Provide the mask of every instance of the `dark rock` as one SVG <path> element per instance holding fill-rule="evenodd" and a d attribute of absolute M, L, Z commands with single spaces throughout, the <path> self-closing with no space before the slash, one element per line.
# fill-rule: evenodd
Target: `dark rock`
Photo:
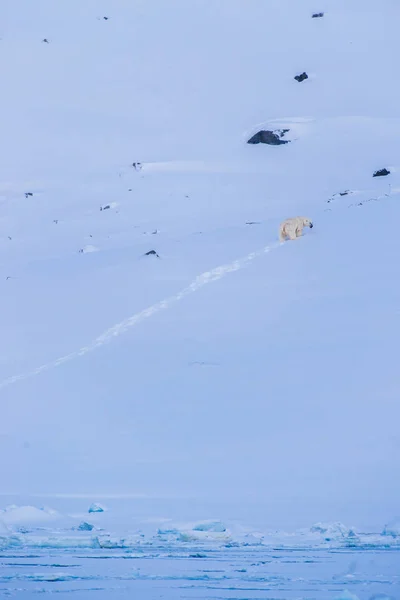
<path fill-rule="evenodd" d="M 100 211 L 107 210 L 111 208 L 111 206 L 110 205 L 106 205 L 102 207 L 100 207 Z"/>
<path fill-rule="evenodd" d="M 159 256 L 155 250 L 151 250 L 147 252 L 146 251 L 145 256 L 148 256 L 153 255 L 159 258 Z"/>
<path fill-rule="evenodd" d="M 139 162 L 134 162 L 132 165 L 133 169 L 134 167 L 136 171 L 137 169 L 137 171 L 142 169 L 142 164 Z"/>
<path fill-rule="evenodd" d="M 266 130 L 262 130 L 257 133 L 249 139 L 247 143 L 252 144 L 257 144 L 261 143 L 271 145 L 280 145 L 289 143 L 289 141 L 281 139 L 290 129 L 285 129 L 283 130 L 272 131 Z"/>
<path fill-rule="evenodd" d="M 110 18 L 106 16 L 103 17 L 104 20 L 108 20 Z"/>
<path fill-rule="evenodd" d="M 312 18 L 320 18 L 324 16 L 324 13 L 322 12 L 318 12 L 320 13 L 316 13 L 312 14 Z"/>
<path fill-rule="evenodd" d="M 344 197 L 348 195 L 352 195 L 354 193 L 353 191 L 348 189 L 349 190 L 343 190 L 345 191 L 335 193 L 332 197 L 327 200 L 326 202 L 329 203 L 335 200 L 340 197 Z"/>
<path fill-rule="evenodd" d="M 49 41 L 47 38 L 46 39 L 45 37 L 42 41 L 42 43 L 47 43 L 48 45 Z"/>
<path fill-rule="evenodd" d="M 245 223 L 247 224 L 245 225 L 252 225 L 261 224 L 261 222 L 255 221 L 250 221 Z"/>
<path fill-rule="evenodd" d="M 303 73 L 294 77 L 295 80 L 299 82 L 301 82 L 309 78 L 306 72 L 303 72 Z"/>
<path fill-rule="evenodd" d="M 32 197 L 33 195 L 34 194 L 30 192 L 26 192 L 25 194 L 25 198 Z"/>
<path fill-rule="evenodd" d="M 374 172 L 373 177 L 377 177 L 386 176 L 390 174 L 390 171 L 385 168 L 378 170 Z"/>

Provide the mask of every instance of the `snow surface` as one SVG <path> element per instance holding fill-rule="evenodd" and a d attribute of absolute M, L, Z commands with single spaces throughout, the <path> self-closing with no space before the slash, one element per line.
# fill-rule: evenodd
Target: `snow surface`
<path fill-rule="evenodd" d="M 0 444 L 0 545 L 79 547 L 125 547 L 134 523 L 140 537 L 167 536 L 167 542 L 243 543 L 241 527 L 255 542 L 317 544 L 366 543 L 360 532 L 379 547 L 398 546 L 398 529 L 384 526 L 399 521 L 399 408 L 398 343 L 400 329 L 397 222 L 400 218 L 398 55 L 400 6 L 395 0 L 325 0 L 322 7 L 313 1 L 265 0 L 171 0 L 84 0 L 8 0 L 0 29 L 3 123 L 0 150 L 1 271 Z M 311 217 L 315 227 L 294 243 L 278 244 L 279 221 L 299 213 Z M 247 140 L 260 129 L 291 129 L 283 146 L 247 145 Z M 87 514 L 91 503 L 111 506 L 107 514 Z M 105 531 L 79 531 L 82 521 Z M 306 70 L 310 78 L 300 84 L 293 77 Z M 388 177 L 371 177 L 381 167 L 391 171 Z M 47 504 L 67 519 L 61 526 Z M 324 18 L 312 19 L 311 13 L 322 10 Z M 36 525 L 48 527 L 38 535 Z"/>

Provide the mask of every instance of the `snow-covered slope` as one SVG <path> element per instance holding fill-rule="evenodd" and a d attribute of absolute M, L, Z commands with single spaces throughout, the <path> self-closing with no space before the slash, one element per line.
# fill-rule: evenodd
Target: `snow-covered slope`
<path fill-rule="evenodd" d="M 0 151 L 1 270 L 0 449 L 1 490 L 11 502 L 33 504 L 33 496 L 84 496 L 84 504 L 112 496 L 128 497 L 135 513 L 137 498 L 148 499 L 147 516 L 179 518 L 177 507 L 186 505 L 183 520 L 234 517 L 270 527 L 293 528 L 331 519 L 362 527 L 381 527 L 398 515 L 399 419 L 398 339 L 400 332 L 397 222 L 400 218 L 399 140 L 400 136 L 399 89 L 396 80 L 400 7 L 395 0 L 327 0 L 323 1 L 223 0 L 49 1 L 7 0 L 0 33 L 3 124 Z M 280 220 L 304 213 L 316 224 L 298 241 L 279 245 L 277 233 Z M 288 129 L 289 144 L 275 146 L 246 144 L 259 129 Z M 310 77 L 300 84 L 293 78 L 305 70 Z M 382 167 L 391 171 L 387 177 L 372 177 Z"/>

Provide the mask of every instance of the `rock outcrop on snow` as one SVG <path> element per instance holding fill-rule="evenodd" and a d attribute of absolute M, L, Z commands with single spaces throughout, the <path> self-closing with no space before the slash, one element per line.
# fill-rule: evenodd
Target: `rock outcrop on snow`
<path fill-rule="evenodd" d="M 289 129 L 285 129 L 281 130 L 272 131 L 268 130 L 262 130 L 258 132 L 249 139 L 247 143 L 252 144 L 259 144 L 259 143 L 271 145 L 280 145 L 289 143 L 289 140 L 282 139 L 285 134 L 289 132 Z"/>

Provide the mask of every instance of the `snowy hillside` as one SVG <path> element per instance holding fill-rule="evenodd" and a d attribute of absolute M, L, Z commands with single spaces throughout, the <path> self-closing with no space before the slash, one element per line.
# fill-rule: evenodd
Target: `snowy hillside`
<path fill-rule="evenodd" d="M 210 519 L 244 523 L 249 531 L 308 528 L 315 522 L 341 522 L 360 531 L 378 532 L 399 515 L 399 395 L 398 342 L 400 331 L 397 221 L 400 217 L 400 87 L 397 82 L 399 3 L 394 0 L 301 0 L 169 0 L 6 0 L 0 27 L 2 133 L 0 171 L 1 258 L 0 461 L 1 485 L 0 509 L 10 505 L 49 506 L 65 515 L 84 512 L 93 501 L 112 505 L 109 515 L 122 530 L 129 517 L 166 520 L 195 522 Z M 309 216 L 315 224 L 299 241 L 278 244 L 279 222 L 297 214 Z M 288 144 L 275 145 L 246 143 L 259 130 L 283 130 Z M 0 514 L 8 535 L 21 534 Z M 391 172 L 386 176 L 372 177 L 381 168 Z M 305 71 L 309 77 L 300 83 L 294 78 Z"/>

